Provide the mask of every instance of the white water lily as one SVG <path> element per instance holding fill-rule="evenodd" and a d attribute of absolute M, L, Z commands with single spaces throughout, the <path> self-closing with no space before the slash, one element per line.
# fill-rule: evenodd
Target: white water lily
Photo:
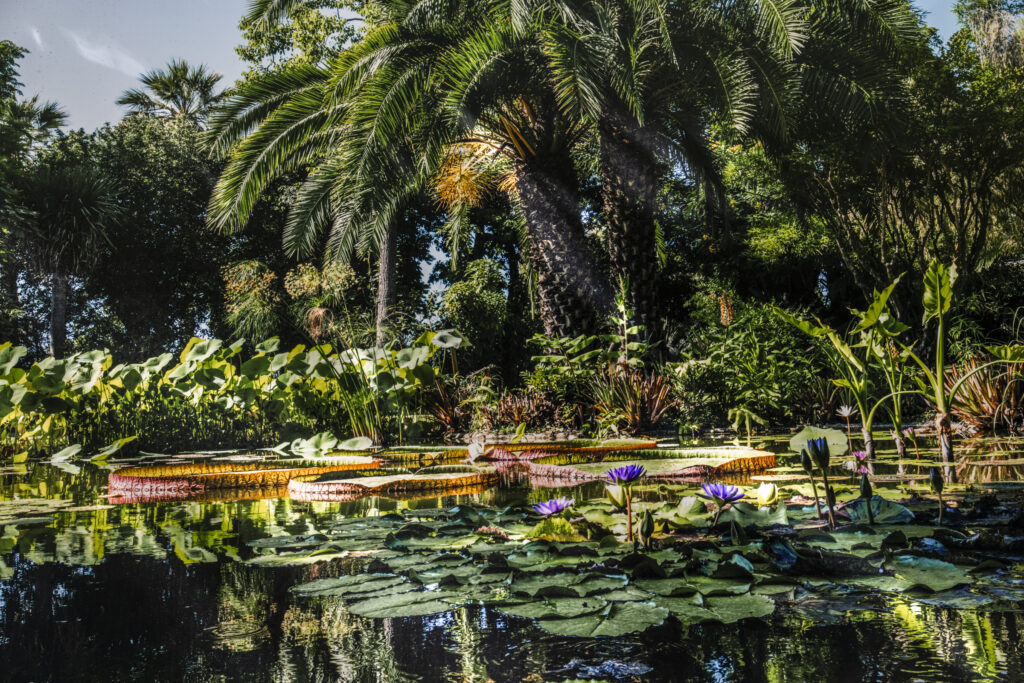
<path fill-rule="evenodd" d="M 854 407 L 850 405 L 842 405 L 837 411 L 837 415 L 845 418 L 849 418 L 856 414 L 857 414 L 858 410 Z"/>
<path fill-rule="evenodd" d="M 766 482 L 761 484 L 757 490 L 757 501 L 759 507 L 765 507 L 773 505 L 778 501 L 778 488 L 774 483 Z"/>

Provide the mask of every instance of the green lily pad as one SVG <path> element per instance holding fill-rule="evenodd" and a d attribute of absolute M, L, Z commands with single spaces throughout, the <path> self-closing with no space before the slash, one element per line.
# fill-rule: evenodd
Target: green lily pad
<path fill-rule="evenodd" d="M 893 570 L 896 576 L 910 583 L 913 588 L 919 588 L 934 592 L 946 590 L 972 583 L 971 577 L 964 571 L 952 564 L 941 560 L 911 555 L 900 555 L 887 563 L 887 567 Z"/>
<path fill-rule="evenodd" d="M 871 510 L 876 524 L 907 524 L 913 522 L 915 518 L 914 513 L 904 506 L 886 499 L 875 494 L 871 501 Z M 848 504 L 843 508 L 849 515 L 852 521 L 862 523 L 868 523 L 867 504 L 862 497 Z"/>
<path fill-rule="evenodd" d="M 607 601 L 600 597 L 593 596 L 585 598 L 561 598 L 531 602 L 523 604 L 499 607 L 500 612 L 514 616 L 539 619 L 562 618 L 571 618 L 593 613 L 603 609 L 608 605 Z"/>
<path fill-rule="evenodd" d="M 403 617 L 420 616 L 449 611 L 453 610 L 453 605 L 449 600 L 460 597 L 458 593 L 438 591 L 413 591 L 388 594 L 359 601 L 351 604 L 348 608 L 351 613 L 360 616 L 375 618 Z"/>
<path fill-rule="evenodd" d="M 775 507 L 758 507 L 749 503 L 738 502 L 730 505 L 729 509 L 725 510 L 720 517 L 720 523 L 736 522 L 742 527 L 753 525 L 758 526 L 784 525 L 788 524 L 787 511 L 784 503 L 780 503 Z"/>
<path fill-rule="evenodd" d="M 801 449 L 806 449 L 807 442 L 812 439 L 825 438 L 828 444 L 831 458 L 845 454 L 848 449 L 848 442 L 847 435 L 841 430 L 807 426 L 791 438 L 789 446 L 794 453 L 800 453 Z"/>
<path fill-rule="evenodd" d="M 648 628 L 662 624 L 669 614 L 667 609 L 650 602 L 625 602 L 623 603 L 611 603 L 598 612 L 574 618 L 540 619 L 537 623 L 543 629 L 557 635 L 594 638 L 595 637 L 615 637 L 643 631 Z"/>
<path fill-rule="evenodd" d="M 732 623 L 747 618 L 761 618 L 771 615 L 775 609 L 775 603 L 771 598 L 761 595 L 746 594 L 734 596 L 714 597 L 707 598 L 706 605 L 712 612 L 718 620 L 724 623 Z"/>
<path fill-rule="evenodd" d="M 405 578 L 384 574 L 361 574 L 319 579 L 294 586 L 290 589 L 297 594 L 308 597 L 331 596 L 359 596 L 364 597 L 369 594 L 392 589 L 405 583 Z M 407 584 L 410 591 L 416 587 L 411 584 Z"/>

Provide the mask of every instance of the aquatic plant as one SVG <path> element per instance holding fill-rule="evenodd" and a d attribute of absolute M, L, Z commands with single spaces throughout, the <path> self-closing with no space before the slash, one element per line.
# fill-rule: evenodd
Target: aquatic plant
<path fill-rule="evenodd" d="M 828 470 L 830 458 L 830 453 L 827 438 L 821 437 L 808 440 L 807 445 L 807 451 L 812 459 L 821 471 L 825 490 L 829 525 L 835 528 L 834 503 L 830 498 L 830 487 L 828 477 Z"/>
<path fill-rule="evenodd" d="M 801 449 L 801 466 L 807 474 L 810 480 L 814 499 L 814 505 L 818 520 L 821 520 L 821 512 L 818 497 L 816 484 L 813 471 L 814 465 L 806 449 Z"/>
<path fill-rule="evenodd" d="M 941 526 L 944 509 L 944 503 L 942 498 L 942 494 L 944 487 L 944 480 L 941 472 L 938 467 L 931 467 L 929 470 L 929 481 L 931 490 L 937 495 L 939 504 L 938 523 Z"/>
<path fill-rule="evenodd" d="M 866 472 L 861 474 L 860 489 L 860 494 L 864 501 L 868 517 L 869 524 L 874 525 L 874 517 L 871 505 L 873 494 L 872 486 L 867 473 Z"/>
<path fill-rule="evenodd" d="M 757 501 L 759 507 L 768 507 L 773 505 L 778 501 L 779 495 L 778 488 L 776 484 L 769 482 L 764 482 L 759 487 L 757 491 Z"/>
<path fill-rule="evenodd" d="M 712 501 L 716 507 L 715 515 L 713 519 L 712 526 L 717 525 L 719 517 L 725 506 L 735 502 L 743 498 L 744 494 L 736 486 L 722 483 L 706 483 L 702 485 L 702 495 L 700 496 Z"/>
<path fill-rule="evenodd" d="M 636 464 L 630 464 L 609 470 L 605 473 L 611 484 L 627 487 L 631 485 L 640 478 L 644 476 L 646 472 L 644 467 Z"/>
<path fill-rule="evenodd" d="M 551 499 L 545 502 L 539 503 L 532 506 L 536 512 L 546 517 L 560 513 L 568 509 L 575 504 L 575 499 L 560 497 L 559 498 Z"/>
<path fill-rule="evenodd" d="M 639 535 L 645 549 L 649 549 L 651 546 L 651 538 L 654 532 L 655 524 L 653 516 L 650 510 L 646 510 L 639 526 Z"/>
<path fill-rule="evenodd" d="M 852 454 L 855 459 L 853 464 L 855 473 L 860 474 L 864 474 L 869 473 L 869 457 L 867 451 L 854 451 Z"/>
<path fill-rule="evenodd" d="M 635 464 L 631 464 L 611 469 L 606 472 L 606 476 L 611 486 L 616 486 L 621 487 L 627 514 L 627 541 L 633 541 L 633 535 L 631 501 L 631 486 L 638 480 L 646 474 L 645 467 Z"/>

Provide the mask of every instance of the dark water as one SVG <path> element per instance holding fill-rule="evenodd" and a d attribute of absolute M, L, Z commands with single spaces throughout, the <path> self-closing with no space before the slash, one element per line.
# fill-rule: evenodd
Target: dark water
<path fill-rule="evenodd" d="M 1020 611 L 955 610 L 930 605 L 905 596 L 874 597 L 840 603 L 807 598 L 782 606 L 769 621 L 753 619 L 730 625 L 704 624 L 684 630 L 670 622 L 641 634 L 623 638 L 587 640 L 555 637 L 522 619 L 484 608 L 468 608 L 425 617 L 374 620 L 349 615 L 339 601 L 295 598 L 287 590 L 298 582 L 343 572 L 347 559 L 273 570 L 242 563 L 254 554 L 245 542 L 270 535 L 311 533 L 338 515 L 376 514 L 396 509 L 447 506 L 468 502 L 493 505 L 583 491 L 500 488 L 473 495 L 404 501 L 369 498 L 353 503 L 299 503 L 284 499 L 151 503 L 109 506 L 102 497 L 107 471 L 89 465 L 76 475 L 38 463 L 0 476 L 0 521 L 0 679 L 12 681 L 231 680 L 262 681 L 556 681 L 576 679 L 666 681 L 807 681 L 1024 680 L 1024 622 Z M 990 447 L 976 443 L 970 457 L 989 457 Z M 1008 463 L 1021 444 L 1002 444 Z M 1008 468 L 982 467 L 984 478 Z"/>

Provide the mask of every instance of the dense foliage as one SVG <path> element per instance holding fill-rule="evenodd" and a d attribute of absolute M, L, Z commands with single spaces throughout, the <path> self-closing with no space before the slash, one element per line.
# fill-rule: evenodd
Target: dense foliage
<path fill-rule="evenodd" d="M 446 433 L 527 428 L 606 434 L 730 427 L 742 432 L 797 422 L 833 420 L 840 405 L 854 406 L 865 429 L 928 417 L 932 407 L 974 425 L 1016 427 L 1023 421 L 1017 367 L 988 369 L 992 347 L 1019 343 L 1024 291 L 1020 261 L 1024 64 L 1016 5 L 994 1 L 959 4 L 960 29 L 943 44 L 903 0 L 820 2 L 753 3 L 432 1 L 256 0 L 241 21 L 246 76 L 226 90 L 217 73 L 179 59 L 149 73 L 118 101 L 128 108 L 123 120 L 92 132 L 64 130 L 60 107 L 23 96 L 17 68 L 24 49 L 0 42 L 1 332 L 33 362 L 92 366 L 94 356 L 142 366 L 193 337 L 280 338 L 285 345 L 403 349 L 431 328 L 457 328 L 466 341 L 409 409 Z M 288 424 L 397 439 L 410 419 L 341 428 L 362 409 L 333 395 L 290 399 L 288 410 L 213 428 L 229 414 L 201 420 L 212 432 L 161 436 L 220 443 L 273 441 Z M 924 303 L 932 263 L 956 268 L 940 334 Z M 825 335 L 802 336 L 785 319 L 816 320 L 851 349 L 851 366 Z M 878 289 L 899 330 L 862 326 Z M 133 429 L 112 426 L 89 447 L 132 435 Z M 948 403 L 940 385 L 964 379 L 958 399 Z M 184 398 L 174 397 L 167 409 L 186 425 Z M 916 394 L 915 375 L 930 384 L 929 400 Z M 905 397 L 872 410 L 889 393 Z"/>

